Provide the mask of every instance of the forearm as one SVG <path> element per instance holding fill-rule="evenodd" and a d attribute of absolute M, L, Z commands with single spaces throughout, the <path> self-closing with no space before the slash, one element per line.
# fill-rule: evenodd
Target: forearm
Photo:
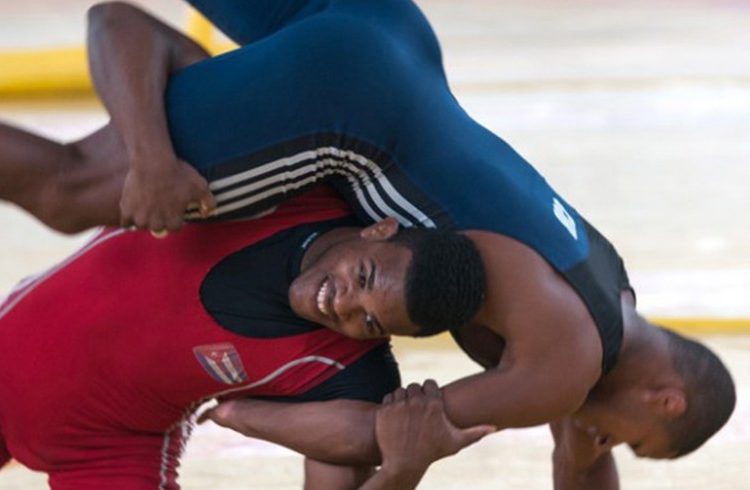
<path fill-rule="evenodd" d="M 554 490 L 619 490 L 619 479 L 614 458 L 611 453 L 607 453 L 599 458 L 592 466 L 585 468 L 576 468 L 574 464 L 565 460 L 564 456 L 553 455 L 553 468 Z"/>
<path fill-rule="evenodd" d="M 457 427 L 468 427 L 481 424 L 493 424 L 499 429 L 529 427 L 549 422 L 576 410 L 584 400 L 587 387 L 583 384 L 576 382 L 574 376 L 565 382 L 546 375 L 549 371 L 543 367 L 518 365 L 507 367 L 501 367 L 460 379 L 443 387 L 446 414 Z"/>
<path fill-rule="evenodd" d="M 406 490 L 415 488 L 432 462 L 456 453 L 495 430 L 494 426 L 481 425 L 463 429 L 456 428 L 447 418 L 442 393 L 434 380 L 426 380 L 422 386 L 414 382 L 406 388 L 399 388 L 384 397 L 382 405 L 345 400 L 296 404 L 280 403 L 252 400 L 235 400 L 222 403 L 207 414 L 216 422 L 246 435 L 275 442 L 306 455 L 306 489 L 324 488 L 338 489 L 359 488 L 367 490 Z M 377 464 L 382 455 L 383 464 L 379 471 L 360 487 L 358 485 L 367 474 L 360 466 Z M 348 469 L 337 465 L 349 465 Z"/>
<path fill-rule="evenodd" d="M 359 490 L 410 490 L 415 489 L 428 468 L 398 469 L 394 469 L 384 466 L 359 488 Z"/>
<path fill-rule="evenodd" d="M 339 464 L 379 464 L 380 456 L 374 430 L 377 406 L 369 403 L 344 400 L 292 404 L 253 400 L 236 400 L 220 406 L 213 418 L 216 422 L 246 435 L 279 444 L 318 460 Z M 561 412 L 567 413 L 572 410 L 567 401 L 543 380 L 537 383 L 533 375 L 522 370 L 510 372 L 499 370 L 459 380 L 444 388 L 445 411 L 452 422 L 461 428 L 493 423 L 499 428 L 528 426 L 559 418 Z"/>
<path fill-rule="evenodd" d="M 212 418 L 218 423 L 248 436 L 265 440 L 281 445 L 314 459 L 336 464 L 353 465 L 376 465 L 380 463 L 380 455 L 375 437 L 375 418 L 377 406 L 370 403 L 346 400 L 339 400 L 327 402 L 293 403 L 280 403 L 256 400 L 235 400 L 220 407 Z"/>
<path fill-rule="evenodd" d="M 305 458 L 304 472 L 305 476 L 304 486 L 304 490 L 348 490 L 357 489 L 375 474 L 375 468 L 371 466 L 353 466 L 335 465 L 315 460 L 309 458 Z"/>
<path fill-rule="evenodd" d="M 306 458 L 305 463 L 305 477 L 304 490 L 408 490 L 416 488 L 427 469 L 426 465 L 410 467 L 400 463 L 394 464 L 386 463 L 376 472 L 373 467 L 357 466 L 343 466 L 324 463 Z"/>
<path fill-rule="evenodd" d="M 173 154 L 166 119 L 163 100 L 164 93 L 170 73 L 207 55 L 202 49 L 180 34 L 141 11 L 129 5 L 118 3 L 108 3 L 95 6 L 89 12 L 88 49 L 91 75 L 96 89 L 120 133 L 127 149 L 129 159 L 134 165 L 167 163 Z"/>

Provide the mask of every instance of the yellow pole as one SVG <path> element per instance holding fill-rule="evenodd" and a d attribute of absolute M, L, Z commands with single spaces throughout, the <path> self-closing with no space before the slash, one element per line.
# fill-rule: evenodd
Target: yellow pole
<path fill-rule="evenodd" d="M 732 318 L 698 317 L 685 318 L 673 317 L 654 317 L 648 319 L 653 323 L 688 335 L 709 334 L 746 334 L 750 333 L 750 318 Z"/>
<path fill-rule="evenodd" d="M 5 99 L 17 97 L 52 97 L 83 94 L 90 95 L 93 89 L 89 76 L 85 47 L 73 47 L 53 48 L 45 50 L 27 50 L 0 52 L 0 98 Z M 232 43 L 217 38 L 215 29 L 212 24 L 194 9 L 190 9 L 187 15 L 186 32 L 213 54 L 225 52 L 235 47 Z"/>
<path fill-rule="evenodd" d="M 189 36 L 208 50 L 211 51 L 213 40 L 213 26 L 202 14 L 194 9 L 189 9 L 187 16 L 186 31 Z"/>
<path fill-rule="evenodd" d="M 228 41 L 217 39 L 216 28 L 199 12 L 193 9 L 189 9 L 186 30 L 187 34 L 206 49 L 213 55 L 220 54 L 233 49 L 237 46 Z"/>
<path fill-rule="evenodd" d="M 85 49 L 81 47 L 72 47 L 38 51 L 21 51 L 0 53 L 0 97 L 82 94 L 88 94 L 92 93 L 92 87 L 88 74 L 88 69 Z"/>

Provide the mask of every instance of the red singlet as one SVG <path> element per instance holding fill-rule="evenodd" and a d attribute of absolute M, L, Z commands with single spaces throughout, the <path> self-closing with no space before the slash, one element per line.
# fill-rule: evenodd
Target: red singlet
<path fill-rule="evenodd" d="M 21 284 L 0 307 L 0 439 L 0 465 L 11 456 L 32 469 L 48 472 L 53 489 L 135 489 L 178 488 L 175 480 L 180 452 L 190 431 L 190 415 L 201 401 L 224 394 L 255 396 L 279 396 L 299 394 L 329 378 L 382 342 L 357 342 L 325 329 L 288 337 L 261 340 L 240 336 L 218 326 L 203 308 L 198 289 L 207 272 L 224 257 L 277 232 L 299 224 L 347 215 L 347 206 L 325 189 L 301 196 L 280 206 L 273 214 L 252 221 L 191 225 L 161 241 L 153 238 L 148 233 L 106 229 L 75 254 L 46 273 Z"/>

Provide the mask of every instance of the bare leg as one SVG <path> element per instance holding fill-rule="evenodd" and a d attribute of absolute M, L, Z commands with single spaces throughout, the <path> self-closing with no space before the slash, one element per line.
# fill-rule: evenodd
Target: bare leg
<path fill-rule="evenodd" d="M 9 201 L 21 207 L 52 228 L 65 233 L 74 233 L 99 225 L 115 225 L 119 223 L 119 199 L 127 167 L 124 148 L 116 131 L 111 126 L 107 126 L 79 141 L 67 144 L 58 143 L 10 126 L 0 123 L 0 199 Z"/>

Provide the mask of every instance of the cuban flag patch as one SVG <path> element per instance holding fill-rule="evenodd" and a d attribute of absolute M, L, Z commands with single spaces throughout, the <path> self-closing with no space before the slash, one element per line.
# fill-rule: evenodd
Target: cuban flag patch
<path fill-rule="evenodd" d="M 214 344 L 194 347 L 193 351 L 198 361 L 208 374 L 214 379 L 219 382 L 230 385 L 245 383 L 248 379 L 239 354 L 231 343 Z"/>

